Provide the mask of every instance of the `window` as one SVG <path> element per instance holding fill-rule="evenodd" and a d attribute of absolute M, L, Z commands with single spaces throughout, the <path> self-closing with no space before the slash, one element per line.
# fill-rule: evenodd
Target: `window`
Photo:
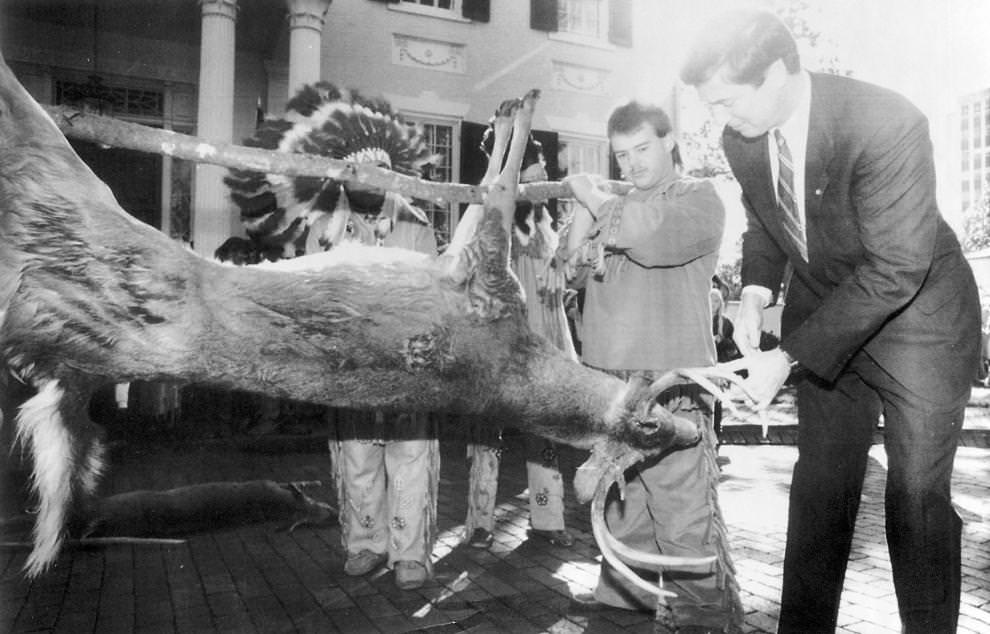
<path fill-rule="evenodd" d="M 558 162 L 562 177 L 569 174 L 586 173 L 593 173 L 607 176 L 606 146 L 604 141 L 561 136 L 559 141 Z"/>
<path fill-rule="evenodd" d="M 599 140 L 566 136 L 562 134 L 559 138 L 558 153 L 558 167 L 561 179 L 568 174 L 588 173 L 597 174 L 607 177 L 608 173 L 607 151 L 606 142 Z M 569 216 L 576 201 L 570 199 L 559 199 L 558 204 L 558 209 L 562 217 Z"/>
<path fill-rule="evenodd" d="M 459 8 L 463 0 L 401 0 L 395 7 L 418 13 L 440 17 L 461 17 Z"/>
<path fill-rule="evenodd" d="M 982 123 L 983 119 L 982 112 L 982 104 L 979 103 L 974 104 L 973 117 L 973 132 L 972 136 L 973 142 L 973 146 L 977 148 L 981 147 L 983 143 L 983 134 Z"/>
<path fill-rule="evenodd" d="M 626 47 L 632 47 L 633 0 L 530 0 L 530 28 L 548 33 L 551 38 L 577 43 L 588 46 L 608 47 L 612 45 Z"/>
<path fill-rule="evenodd" d="M 111 189 L 123 208 L 135 218 L 172 236 L 186 241 L 190 240 L 190 208 L 193 164 L 182 160 L 120 148 L 103 148 L 93 143 L 73 139 L 72 144 L 78 154 Z M 123 78 L 113 78 L 107 82 L 95 75 L 84 78 L 70 71 L 60 71 L 52 77 L 52 98 L 54 103 L 149 126 L 191 133 L 193 113 L 175 105 L 177 96 L 192 95 L 192 88 L 163 87 Z M 182 102 L 195 103 L 191 98 Z"/>
<path fill-rule="evenodd" d="M 454 141 L 456 132 L 454 123 L 408 117 L 406 118 L 420 126 L 426 142 L 431 151 L 439 157 L 438 161 L 432 165 L 429 173 L 425 175 L 429 180 L 441 182 L 454 182 L 456 178 L 453 167 L 456 163 L 458 149 Z M 434 227 L 438 244 L 442 248 L 449 243 L 453 227 L 456 223 L 455 213 L 456 205 L 449 204 L 439 205 L 424 201 L 416 201 L 417 205 L 428 215 Z"/>
<path fill-rule="evenodd" d="M 54 100 L 56 104 L 65 104 L 98 114 L 136 119 L 148 119 L 160 121 L 164 114 L 164 93 L 157 90 L 145 90 L 124 86 L 106 86 L 98 75 L 92 75 L 87 82 L 72 81 L 67 79 L 56 79 L 54 83 Z"/>
<path fill-rule="evenodd" d="M 487 23 L 490 19 L 490 10 L 491 0 L 375 0 L 379 2 L 386 3 L 390 10 L 396 10 L 460 22 L 469 21 Z"/>
<path fill-rule="evenodd" d="M 402 0 L 403 3 L 410 4 L 433 7 L 448 10 L 455 10 L 455 0 Z"/>
<path fill-rule="evenodd" d="M 606 0 L 560 0 L 558 4 L 558 15 L 557 28 L 561 32 L 597 39 L 604 39 L 608 33 L 608 9 Z"/>

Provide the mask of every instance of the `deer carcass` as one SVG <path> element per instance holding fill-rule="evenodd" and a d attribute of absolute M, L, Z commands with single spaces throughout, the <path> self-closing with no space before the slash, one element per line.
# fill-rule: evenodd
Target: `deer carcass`
<path fill-rule="evenodd" d="M 630 386 L 573 362 L 527 328 L 519 286 L 508 267 L 508 241 L 522 149 L 537 96 L 533 92 L 503 115 L 515 117 L 516 131 L 506 167 L 490 191 L 475 233 L 456 254 L 434 257 L 392 249 L 345 247 L 263 268 L 222 265 L 200 257 L 123 212 L 110 191 L 77 156 L 53 122 L 0 59 L 0 355 L 12 375 L 35 390 L 16 415 L 17 436 L 31 455 L 38 506 L 33 549 L 25 565 L 28 575 L 41 574 L 57 555 L 69 506 L 94 492 L 104 462 L 96 428 L 86 416 L 88 398 L 97 387 L 108 382 L 175 380 L 200 382 L 342 407 L 439 411 L 481 415 L 494 424 L 510 424 L 593 452 L 598 462 L 621 469 L 645 454 L 697 439 L 697 429 L 644 398 L 645 385 Z"/>

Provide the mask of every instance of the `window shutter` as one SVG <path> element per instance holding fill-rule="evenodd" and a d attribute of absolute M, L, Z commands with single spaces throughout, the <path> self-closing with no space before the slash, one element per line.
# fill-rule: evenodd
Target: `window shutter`
<path fill-rule="evenodd" d="M 474 21 L 487 23 L 490 19 L 490 0 L 463 0 L 462 11 L 462 16 L 467 19 Z"/>
<path fill-rule="evenodd" d="M 488 125 L 466 121 L 461 122 L 460 179 L 462 183 L 473 184 L 478 184 L 483 176 L 487 168 L 487 159 L 479 147 Z"/>
<path fill-rule="evenodd" d="M 544 156 L 546 163 L 546 169 L 549 180 L 554 181 L 560 178 L 558 161 L 559 157 L 559 137 L 558 132 L 537 130 L 532 130 L 532 134 L 535 139 L 541 143 Z M 557 206 L 557 199 L 552 199 L 544 201 L 555 223 L 559 220 Z"/>
<path fill-rule="evenodd" d="M 487 168 L 487 159 L 481 150 L 480 145 L 487 125 L 462 120 L 460 127 L 460 182 L 475 185 L 479 183 Z M 462 203 L 459 207 L 458 218 L 462 218 L 468 205 Z M 450 231 L 455 231 L 457 227 L 452 227 Z"/>
<path fill-rule="evenodd" d="M 633 45 L 632 36 L 632 0 L 609 0 L 609 41 L 613 44 L 625 47 L 630 47 Z"/>
<path fill-rule="evenodd" d="M 558 13 L 556 0 L 531 0 L 531 28 L 536 30 L 545 31 L 557 31 L 557 17 Z"/>

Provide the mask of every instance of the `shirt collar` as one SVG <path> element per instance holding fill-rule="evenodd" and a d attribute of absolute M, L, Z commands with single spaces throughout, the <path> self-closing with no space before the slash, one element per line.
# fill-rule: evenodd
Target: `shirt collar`
<path fill-rule="evenodd" d="M 806 145 L 810 121 L 811 91 L 811 79 L 808 71 L 802 70 L 800 74 L 799 95 L 796 106 L 787 120 L 778 127 L 784 137 L 792 147 L 796 144 L 802 146 Z"/>

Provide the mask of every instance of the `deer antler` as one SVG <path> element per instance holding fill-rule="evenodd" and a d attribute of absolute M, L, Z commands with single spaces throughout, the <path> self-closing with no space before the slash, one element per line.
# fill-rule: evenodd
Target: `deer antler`
<path fill-rule="evenodd" d="M 694 568 L 713 564 L 717 560 L 716 556 L 700 557 L 679 557 L 654 554 L 637 551 L 624 545 L 609 531 L 605 521 L 605 504 L 608 492 L 614 483 L 622 487 L 622 471 L 610 470 L 599 480 L 591 505 L 591 518 L 593 535 L 605 560 L 623 576 L 632 583 L 645 591 L 658 597 L 673 597 L 677 594 L 663 589 L 661 574 L 658 586 L 650 584 L 632 570 L 623 560 L 651 567 L 666 568 L 680 568 L 685 567 Z"/>
<path fill-rule="evenodd" d="M 578 499 L 583 502 L 591 497 L 591 518 L 593 534 L 603 556 L 616 571 L 637 587 L 657 597 L 669 597 L 677 595 L 662 588 L 662 574 L 658 585 L 654 586 L 641 577 L 627 565 L 626 561 L 643 566 L 663 568 L 694 568 L 713 564 L 718 557 L 676 557 L 637 551 L 623 544 L 609 531 L 604 518 L 607 495 L 613 484 L 619 487 L 620 497 L 624 497 L 624 471 L 644 458 L 640 451 L 617 454 L 613 451 L 605 451 L 600 455 L 593 451 L 592 456 L 577 470 L 574 483 Z M 662 429 L 675 429 L 689 438 L 693 433 L 695 441 L 700 437 L 696 425 L 676 416 L 653 402 L 664 391 L 688 379 L 699 385 L 724 402 L 731 413 L 737 413 L 727 394 L 714 383 L 713 379 L 726 381 L 738 386 L 749 396 L 739 375 L 717 367 L 676 369 L 666 372 L 651 383 L 647 383 L 645 374 L 637 373 L 629 378 L 625 395 L 619 400 L 619 407 L 632 413 L 648 408 L 651 416 L 666 416 L 672 419 L 672 425 L 662 425 Z M 602 456 L 619 456 L 608 463 Z M 634 415 L 630 428 L 637 422 Z M 682 440 L 676 444 L 691 444 Z M 593 486 L 594 494 L 589 496 Z"/>

